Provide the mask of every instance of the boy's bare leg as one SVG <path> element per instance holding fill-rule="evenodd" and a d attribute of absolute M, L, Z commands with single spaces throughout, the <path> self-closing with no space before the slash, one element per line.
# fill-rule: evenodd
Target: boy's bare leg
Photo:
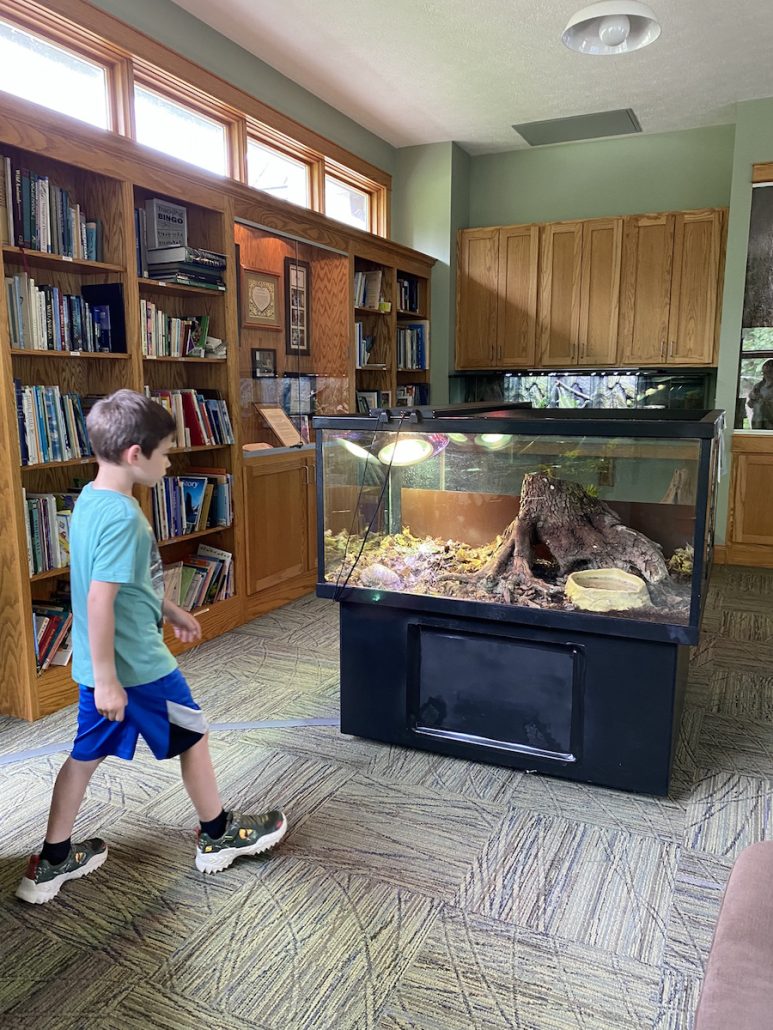
<path fill-rule="evenodd" d="M 81 761 L 68 757 L 58 774 L 53 791 L 46 835 L 46 840 L 52 844 L 68 840 L 71 836 L 73 826 L 84 797 L 87 786 L 94 772 L 103 759 L 101 758 L 90 761 Z"/>
<path fill-rule="evenodd" d="M 192 747 L 181 754 L 180 759 L 183 783 L 201 822 L 207 822 L 217 819 L 223 811 L 222 801 L 218 790 L 215 773 L 212 764 L 208 746 L 208 735 L 206 735 Z"/>

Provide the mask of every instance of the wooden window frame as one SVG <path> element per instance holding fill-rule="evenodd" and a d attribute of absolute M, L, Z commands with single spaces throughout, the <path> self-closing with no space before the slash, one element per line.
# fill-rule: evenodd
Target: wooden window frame
<path fill-rule="evenodd" d="M 62 16 L 51 18 L 51 12 L 45 7 L 30 0 L 3 0 L 0 4 L 0 18 L 7 21 L 32 34 L 102 67 L 105 71 L 108 109 L 108 130 L 124 135 L 132 135 L 132 118 L 126 102 L 132 78 L 132 59 L 121 49 L 77 23 Z"/>
<path fill-rule="evenodd" d="M 246 140 L 262 145 L 284 156 L 300 162 L 306 166 L 308 174 L 309 198 L 309 209 L 319 211 L 320 188 L 318 167 L 321 160 L 321 156 L 295 140 L 269 126 L 248 118 L 246 122 Z M 245 168 L 247 163 L 247 149 L 245 145 Z M 244 182 L 248 182 L 248 175 L 246 170 Z"/>
<path fill-rule="evenodd" d="M 369 222 L 368 231 L 376 235 L 385 236 L 388 228 L 388 190 L 385 185 L 378 183 L 345 165 L 326 157 L 323 162 L 322 179 L 323 198 L 320 209 L 321 213 L 325 214 L 324 193 L 324 182 L 326 174 L 344 184 L 368 195 L 370 199 L 369 210 Z"/>
<path fill-rule="evenodd" d="M 370 194 L 370 232 L 389 240 L 390 226 L 391 175 L 277 110 L 112 15 L 81 0 L 0 0 L 0 15 L 27 30 L 101 65 L 106 70 L 111 131 L 136 140 L 136 125 L 134 113 L 134 86 L 136 82 L 225 125 L 228 177 L 247 184 L 247 143 L 248 137 L 306 163 L 310 169 L 310 209 L 324 214 L 324 179 L 326 173 Z"/>
<path fill-rule="evenodd" d="M 245 182 L 246 154 L 243 147 L 244 135 L 244 117 L 225 104 L 189 83 L 136 57 L 133 61 L 133 77 L 131 101 L 136 140 L 136 117 L 134 113 L 134 86 L 138 85 L 221 125 L 225 131 L 226 177 Z"/>

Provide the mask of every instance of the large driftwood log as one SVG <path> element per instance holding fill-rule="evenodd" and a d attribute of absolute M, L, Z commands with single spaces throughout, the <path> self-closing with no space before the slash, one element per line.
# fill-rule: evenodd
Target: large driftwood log
<path fill-rule="evenodd" d="M 478 575 L 487 580 L 503 580 L 508 594 L 511 586 L 535 586 L 538 582 L 532 570 L 538 544 L 547 548 L 564 576 L 577 569 L 615 567 L 640 575 L 651 584 L 657 584 L 670 578 L 661 547 L 644 535 L 622 524 L 618 515 L 604 502 L 585 491 L 581 485 L 540 472 L 524 475 L 518 516 L 506 529 L 500 546 Z"/>

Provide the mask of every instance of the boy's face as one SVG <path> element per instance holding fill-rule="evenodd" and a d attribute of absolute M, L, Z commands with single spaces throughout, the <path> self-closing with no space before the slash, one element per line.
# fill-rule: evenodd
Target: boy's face
<path fill-rule="evenodd" d="M 132 447 L 127 454 L 128 459 L 133 471 L 135 482 L 151 487 L 156 485 L 164 476 L 170 465 L 168 453 L 174 444 L 174 437 L 170 435 L 157 446 L 150 456 L 146 458 L 139 447 Z"/>

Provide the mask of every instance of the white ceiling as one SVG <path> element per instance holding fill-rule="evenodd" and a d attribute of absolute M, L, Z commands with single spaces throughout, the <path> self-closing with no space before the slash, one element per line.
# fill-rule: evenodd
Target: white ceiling
<path fill-rule="evenodd" d="M 217 0 L 175 0 L 180 6 L 395 147 L 455 140 L 472 154 L 512 149 L 525 144 L 510 125 L 632 106 L 645 132 L 661 132 L 733 122 L 735 101 L 773 96 L 773 6 L 769 0 L 650 0 L 662 26 L 661 39 L 642 52 L 616 57 L 590 57 L 568 52 L 559 39 L 567 19 L 585 0 Z"/>

